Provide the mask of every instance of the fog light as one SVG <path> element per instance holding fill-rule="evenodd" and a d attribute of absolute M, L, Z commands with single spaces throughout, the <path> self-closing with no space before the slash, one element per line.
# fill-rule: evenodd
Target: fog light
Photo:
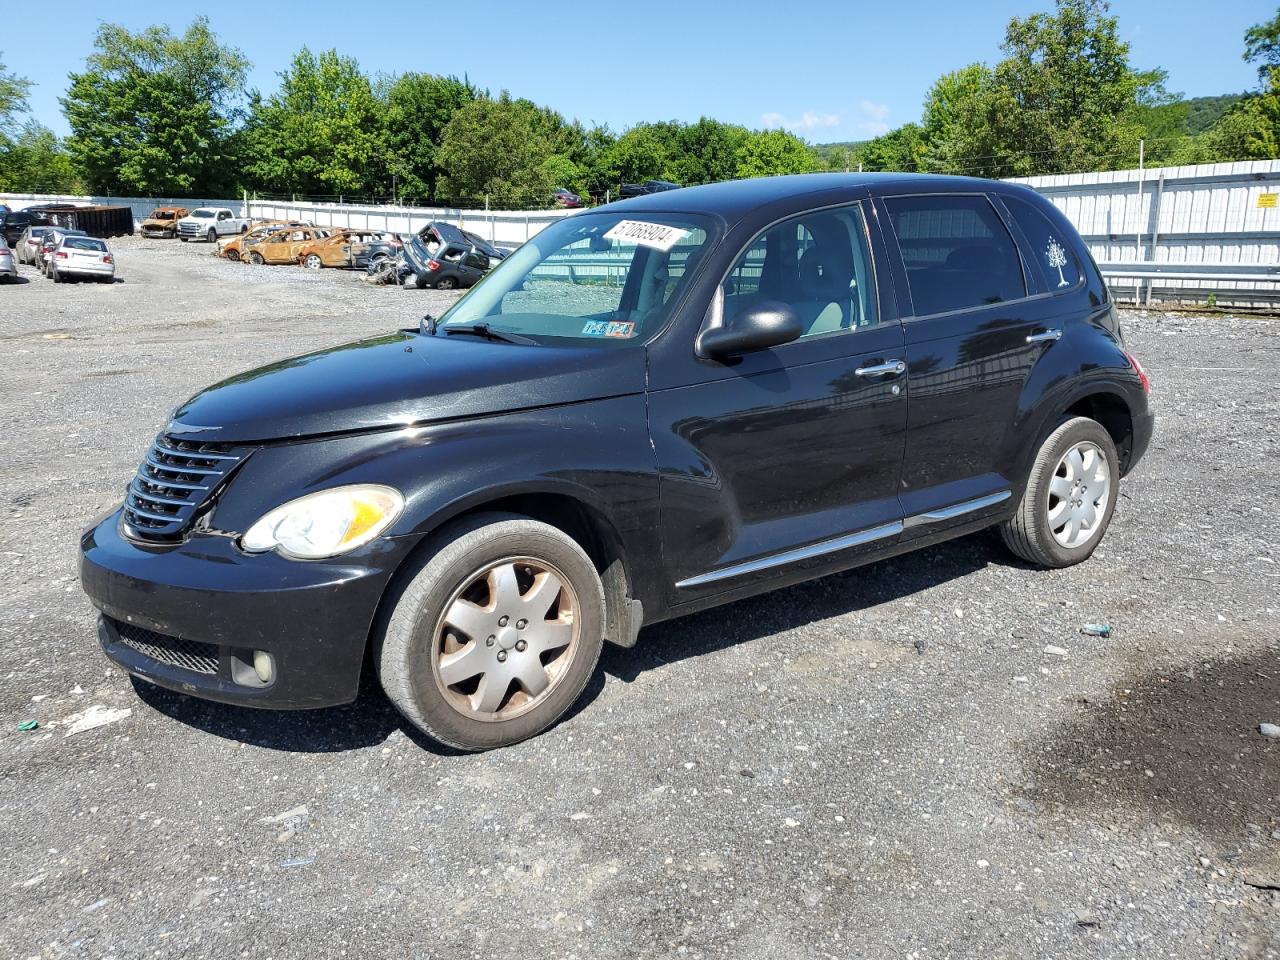
<path fill-rule="evenodd" d="M 265 651 L 258 650 L 254 652 L 253 662 L 254 670 L 258 679 L 264 684 L 270 684 L 274 677 L 274 664 L 271 655 Z"/>

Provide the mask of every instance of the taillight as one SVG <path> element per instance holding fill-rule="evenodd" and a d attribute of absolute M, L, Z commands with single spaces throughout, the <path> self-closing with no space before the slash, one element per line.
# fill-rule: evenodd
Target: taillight
<path fill-rule="evenodd" d="M 60 250 L 56 252 L 56 257 L 60 259 L 68 259 L 68 253 Z"/>
<path fill-rule="evenodd" d="M 427 262 L 427 266 L 429 270 L 434 271 L 439 270 L 441 266 L 440 262 L 434 259 L 429 259 Z"/>
<path fill-rule="evenodd" d="M 113 264 L 113 257 L 109 254 L 105 254 L 102 259 L 102 262 L 106 264 Z"/>
<path fill-rule="evenodd" d="M 1126 351 L 1126 356 L 1132 366 L 1139 376 L 1141 385 L 1145 393 L 1150 391 L 1150 380 L 1145 370 L 1136 357 Z"/>

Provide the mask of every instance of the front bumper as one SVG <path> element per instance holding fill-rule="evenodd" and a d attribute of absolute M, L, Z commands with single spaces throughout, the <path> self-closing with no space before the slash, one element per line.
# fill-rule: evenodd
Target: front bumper
<path fill-rule="evenodd" d="M 171 546 L 140 545 L 122 536 L 118 509 L 82 535 L 80 569 L 82 587 L 101 615 L 98 638 L 106 655 L 127 672 L 169 689 L 217 701 L 268 708 L 315 708 L 351 702 L 357 695 L 369 630 L 387 583 L 412 543 L 386 537 L 352 554 L 326 561 L 295 562 L 274 554 L 246 555 L 226 535 L 196 534 L 184 543 Z M 269 653 L 275 666 L 271 683 L 261 684 L 252 671 L 255 650 Z M 165 652 L 195 650 L 196 659 Z"/>

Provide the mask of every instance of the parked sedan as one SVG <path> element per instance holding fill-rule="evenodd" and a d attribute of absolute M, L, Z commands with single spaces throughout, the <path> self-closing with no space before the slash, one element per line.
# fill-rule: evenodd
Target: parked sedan
<path fill-rule="evenodd" d="M 19 263 L 40 267 L 42 263 L 41 250 L 45 237 L 52 227 L 40 225 L 32 225 L 25 229 L 13 249 Z"/>
<path fill-rule="evenodd" d="M 401 241 L 393 235 L 379 232 L 339 230 L 328 237 L 306 244 L 299 252 L 298 261 L 302 266 L 312 269 L 331 267 L 366 268 L 371 264 L 395 257 L 399 253 Z"/>
<path fill-rule="evenodd" d="M 65 237 L 74 236 L 87 236 L 86 232 L 62 227 L 52 227 L 45 234 L 40 245 L 38 262 L 34 265 L 47 277 L 52 277 L 52 262 L 54 258 L 54 253 Z"/>
<path fill-rule="evenodd" d="M 299 227 L 276 231 L 254 242 L 245 242 L 241 257 L 256 265 L 269 264 L 288 264 L 297 263 L 302 249 L 310 244 L 329 237 L 332 232 L 326 228 Z"/>
<path fill-rule="evenodd" d="M 553 202 L 558 206 L 564 208 L 581 208 L 584 204 L 581 196 L 563 187 L 557 187 L 553 192 Z"/>
<path fill-rule="evenodd" d="M 13 252 L 7 245 L 2 236 L 0 236 L 0 278 L 7 282 L 17 279 L 18 275 L 17 267 L 15 257 Z"/>
<path fill-rule="evenodd" d="M 82 279 L 111 283 L 115 280 L 115 261 L 104 240 L 92 237 L 78 235 L 64 237 L 53 252 L 49 276 L 55 283 L 66 282 L 77 282 Z"/>

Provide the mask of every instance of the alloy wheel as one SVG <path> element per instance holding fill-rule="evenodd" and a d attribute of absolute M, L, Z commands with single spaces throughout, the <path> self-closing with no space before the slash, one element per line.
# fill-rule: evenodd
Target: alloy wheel
<path fill-rule="evenodd" d="M 494 562 L 469 575 L 450 597 L 433 630 L 432 669 L 435 682 L 452 708 L 472 719 L 486 721 L 509 720 L 530 710 L 543 701 L 565 675 L 579 648 L 579 601 L 570 580 L 547 561 L 519 556 Z"/>
<path fill-rule="evenodd" d="M 1099 532 L 1101 520 L 1105 517 L 1110 496 L 1110 472 L 1104 452 L 1093 442 L 1083 441 L 1069 448 L 1058 463 L 1049 485 L 1048 500 L 1048 525 L 1055 539 L 1061 546 L 1071 549 L 1084 545 Z"/>

